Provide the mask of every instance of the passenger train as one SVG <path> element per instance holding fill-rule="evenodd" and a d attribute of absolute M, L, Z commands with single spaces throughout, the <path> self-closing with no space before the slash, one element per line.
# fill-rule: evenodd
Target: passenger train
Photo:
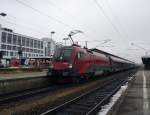
<path fill-rule="evenodd" d="M 67 82 L 65 81 L 77 82 L 83 79 L 87 80 L 96 76 L 101 76 L 109 73 L 114 72 L 125 70 L 132 68 L 135 66 L 135 63 L 117 56 L 111 54 L 97 49 L 92 49 L 82 48 L 79 46 L 74 44 L 71 46 L 65 46 L 60 48 L 55 51 L 52 62 L 48 71 L 47 76 L 49 76 L 53 81 L 60 82 Z"/>

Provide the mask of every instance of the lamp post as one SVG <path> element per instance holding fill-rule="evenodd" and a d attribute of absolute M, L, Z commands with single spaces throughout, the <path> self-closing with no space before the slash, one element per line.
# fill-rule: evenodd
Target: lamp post
<path fill-rule="evenodd" d="M 51 38 L 52 40 L 52 35 L 55 34 L 55 31 L 51 31 Z"/>
<path fill-rule="evenodd" d="M 2 12 L 1 14 L 0 12 L 0 15 L 4 17 L 8 15 L 7 14 Z"/>
<path fill-rule="evenodd" d="M 50 34 L 50 41 L 48 41 L 48 49 L 47 53 L 49 53 L 47 55 L 51 56 L 52 54 L 52 49 L 51 51 L 52 47 L 52 41 L 53 43 L 52 37 L 54 33 L 55 35 L 55 31 L 51 31 Z"/>
<path fill-rule="evenodd" d="M 70 38 L 63 38 L 63 39 L 65 42 L 65 47 L 66 45 L 66 41 Z"/>
<path fill-rule="evenodd" d="M 19 58 L 20 62 L 20 66 L 21 66 L 21 62 L 22 54 L 22 43 L 18 44 L 20 45 L 20 49 L 18 51 Z"/>

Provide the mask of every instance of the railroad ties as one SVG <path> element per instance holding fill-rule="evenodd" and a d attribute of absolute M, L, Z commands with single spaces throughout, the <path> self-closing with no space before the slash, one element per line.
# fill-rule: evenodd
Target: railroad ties
<path fill-rule="evenodd" d="M 47 111 L 41 114 L 42 115 L 93 115 L 97 113 L 104 104 L 108 103 L 113 94 L 117 92 L 120 88 L 121 86 L 127 82 L 128 78 L 132 76 L 134 72 L 132 71 L 133 72 L 129 71 L 131 72 L 126 72 L 120 76 L 114 77 L 114 79 L 104 84 L 103 87 L 98 88 L 94 89 L 93 90 L 79 96 L 65 103 Z"/>

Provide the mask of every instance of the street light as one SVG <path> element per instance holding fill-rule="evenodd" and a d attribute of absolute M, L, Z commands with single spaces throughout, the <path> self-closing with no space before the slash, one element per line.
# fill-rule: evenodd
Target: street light
<path fill-rule="evenodd" d="M 4 17 L 8 15 L 7 14 L 2 12 L 1 14 L 0 12 L 0 15 Z"/>
<path fill-rule="evenodd" d="M 52 40 L 52 35 L 55 34 L 55 31 L 51 31 L 51 38 Z"/>
<path fill-rule="evenodd" d="M 66 45 L 66 41 L 70 38 L 63 38 L 63 39 L 65 42 L 65 47 Z"/>
<path fill-rule="evenodd" d="M 2 63 L 1 61 L 3 57 L 3 51 L 0 51 L 0 65 L 1 67 Z M 4 17 L 8 15 L 7 14 L 2 12 L 1 14 L 0 12 L 0 16 Z"/>

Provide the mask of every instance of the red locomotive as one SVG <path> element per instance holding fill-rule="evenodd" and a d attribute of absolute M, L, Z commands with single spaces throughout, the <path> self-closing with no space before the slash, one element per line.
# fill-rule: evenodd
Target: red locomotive
<path fill-rule="evenodd" d="M 81 47 L 77 45 L 73 45 L 71 46 L 65 46 L 56 50 L 55 54 L 54 54 L 52 63 L 47 74 L 49 77 L 55 81 L 59 81 L 63 82 L 66 81 L 70 81 L 77 82 L 82 79 L 88 79 L 93 77 L 97 75 L 102 75 L 111 72 L 118 71 L 126 69 L 133 67 L 133 62 L 129 61 L 119 57 L 113 55 L 102 51 L 97 49 L 91 49 L 81 48 Z"/>

